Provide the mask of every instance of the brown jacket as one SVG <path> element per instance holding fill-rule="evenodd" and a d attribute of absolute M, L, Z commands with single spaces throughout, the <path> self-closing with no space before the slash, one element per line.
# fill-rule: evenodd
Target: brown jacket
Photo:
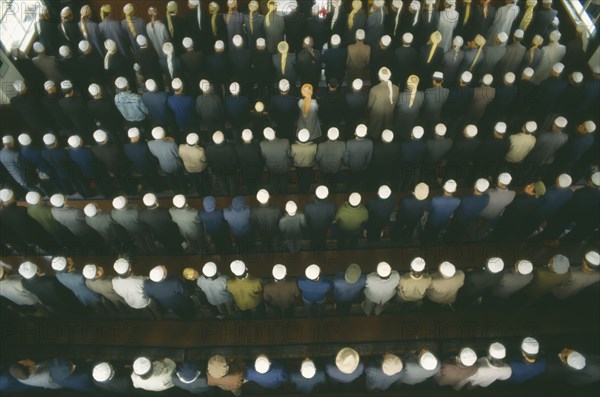
<path fill-rule="evenodd" d="M 246 370 L 244 362 L 234 359 L 229 362 L 229 369 L 228 373 L 224 376 L 220 378 L 214 378 L 207 371 L 207 382 L 208 386 L 215 386 L 220 388 L 226 391 L 230 391 L 238 389 L 242 386 Z"/>
<path fill-rule="evenodd" d="M 351 84 L 355 79 L 359 78 L 365 80 L 369 78 L 368 69 L 370 61 L 371 51 L 371 47 L 361 42 L 356 43 L 348 46 L 347 71 L 348 82 Z"/>
<path fill-rule="evenodd" d="M 272 305 L 281 308 L 286 309 L 294 305 L 299 295 L 299 290 L 295 280 L 285 280 L 287 281 L 274 282 L 264 286 L 264 301 Z"/>

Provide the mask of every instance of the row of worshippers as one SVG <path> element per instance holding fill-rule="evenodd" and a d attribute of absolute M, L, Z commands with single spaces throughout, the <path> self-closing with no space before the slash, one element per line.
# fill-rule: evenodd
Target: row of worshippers
<path fill-rule="evenodd" d="M 361 357 L 353 347 L 342 347 L 333 358 L 324 357 L 307 357 L 303 359 L 280 360 L 264 354 L 255 355 L 249 362 L 239 358 L 214 355 L 201 365 L 200 360 L 188 359 L 178 363 L 169 358 L 136 357 L 132 364 L 98 359 L 91 363 L 59 358 L 45 361 L 21 360 L 12 364 L 5 375 L 7 391 L 32 391 L 36 389 L 65 389 L 78 392 L 130 393 L 136 391 L 162 392 L 178 388 L 199 395 L 209 395 L 219 389 L 240 396 L 242 391 L 267 392 L 286 390 L 309 394 L 329 389 L 353 391 L 361 389 L 367 392 L 397 390 L 407 386 L 448 386 L 455 390 L 483 388 L 506 382 L 511 390 L 518 391 L 520 386 L 536 380 L 554 378 L 557 384 L 566 384 L 570 387 L 584 387 L 599 382 L 599 355 L 572 349 L 569 344 L 557 354 L 546 354 L 537 339 L 527 336 L 513 349 L 496 340 L 477 353 L 478 348 L 463 344 L 443 361 L 431 348 L 425 347 L 403 353 L 391 352 Z"/>
<path fill-rule="evenodd" d="M 319 266 L 315 264 L 309 265 L 302 276 L 296 279 L 288 276 L 287 266 L 281 264 L 273 265 L 272 279 L 266 280 L 251 275 L 243 260 L 234 260 L 230 265 L 231 276 L 219 272 L 218 266 L 213 262 L 205 263 L 200 272 L 193 268 L 185 268 L 183 277 L 172 274 L 165 265 L 154 266 L 146 276 L 135 274 L 130 261 L 122 258 L 115 260 L 113 268 L 117 276 L 111 277 L 101 265 L 89 264 L 77 269 L 73 261 L 64 257 L 52 257 L 53 275 L 43 273 L 37 265 L 28 261 L 19 266 L 18 275 L 10 275 L 8 269 L 1 268 L 0 295 L 12 302 L 14 310 L 38 308 L 40 312 L 56 316 L 78 316 L 84 315 L 162 318 L 168 314 L 188 321 L 197 318 L 200 301 L 206 303 L 216 318 L 235 317 L 264 317 L 266 309 L 274 317 L 294 316 L 300 300 L 307 316 L 322 315 L 330 302 L 338 315 L 349 315 L 354 304 L 359 304 L 365 315 L 379 315 L 395 306 L 402 311 L 419 309 L 425 302 L 433 308 L 469 309 L 481 305 L 492 307 L 530 305 L 540 299 L 567 302 L 600 281 L 600 256 L 597 251 L 588 251 L 578 266 L 571 266 L 568 258 L 563 255 L 554 255 L 546 265 L 535 266 L 528 259 L 519 259 L 513 266 L 505 268 L 504 260 L 497 257 L 489 258 L 484 266 L 461 271 L 448 261 L 443 261 L 431 275 L 426 269 L 425 259 L 418 257 L 411 260 L 410 271 L 401 274 L 386 262 L 380 262 L 373 273 L 363 274 L 360 265 L 350 264 L 346 270 L 332 275 L 323 275 Z"/>
<path fill-rule="evenodd" d="M 564 116 L 558 116 L 547 127 L 530 120 L 512 130 L 504 121 L 496 123 L 488 134 L 473 124 L 466 125 L 458 135 L 453 137 L 444 123 L 436 124 L 430 137 L 423 126 L 413 126 L 406 140 L 401 133 L 386 129 L 376 138 L 366 124 L 358 124 L 354 130 L 354 137 L 345 141 L 337 127 L 328 128 L 326 140 L 318 139 L 314 129 L 301 128 L 293 140 L 282 137 L 271 127 L 264 128 L 261 139 L 250 129 L 242 129 L 238 142 L 232 142 L 223 131 L 213 132 L 211 142 L 202 142 L 200 133 L 190 132 L 178 144 L 163 127 L 154 127 L 151 134 L 153 139 L 146 140 L 138 127 L 130 128 L 127 133 L 128 142 L 123 143 L 107 130 L 97 129 L 88 136 L 79 133 L 64 138 L 48 132 L 39 140 L 26 133 L 19 134 L 16 140 L 12 135 L 3 135 L 0 161 L 15 190 L 38 190 L 48 196 L 55 192 L 70 195 L 76 192 L 85 198 L 101 195 L 108 199 L 120 191 L 132 195 L 141 190 L 156 192 L 170 190 L 176 193 L 190 192 L 189 184 L 197 195 L 216 194 L 234 195 L 244 191 L 252 195 L 265 180 L 276 193 L 287 193 L 291 170 L 295 170 L 296 187 L 299 193 L 308 193 L 317 180 L 333 188 L 344 181 L 351 190 L 373 190 L 383 183 L 403 191 L 410 189 L 419 179 L 435 185 L 439 176 L 469 185 L 478 178 L 494 178 L 504 171 L 508 171 L 515 176 L 515 184 L 521 186 L 539 179 L 550 185 L 562 173 L 572 174 L 578 181 L 595 160 L 596 124 L 591 119 L 572 126 Z M 167 183 L 161 183 L 160 175 L 165 176 Z"/>
<path fill-rule="evenodd" d="M 63 194 L 54 194 L 46 205 L 38 192 L 32 191 L 26 194 L 27 206 L 18 206 L 12 189 L 0 190 L 2 229 L 2 242 L 17 252 L 38 251 L 55 252 L 79 245 L 105 252 L 125 252 L 182 254 L 214 251 L 223 253 L 234 249 L 285 250 L 295 253 L 307 248 L 307 239 L 311 249 L 331 248 L 334 240 L 338 249 L 356 248 L 366 237 L 367 245 L 375 244 L 383 238 L 404 244 L 421 245 L 440 243 L 517 241 L 589 238 L 596 228 L 599 216 L 596 204 L 600 194 L 600 172 L 595 172 L 583 185 L 575 185 L 568 174 L 560 174 L 551 187 L 540 181 L 529 183 L 519 194 L 510 187 L 512 176 L 507 173 L 500 174 L 494 187 L 487 179 L 479 178 L 470 190 L 457 195 L 458 183 L 451 179 L 446 181 L 440 194 L 430 197 L 430 188 L 424 181 L 417 184 L 411 194 L 397 200 L 388 185 L 381 185 L 375 197 L 363 201 L 361 194 L 354 192 L 338 207 L 329 198 L 329 189 L 323 185 L 316 188 L 314 201 L 306 202 L 302 211 L 297 202 L 289 200 L 283 209 L 271 203 L 269 191 L 261 188 L 256 195 L 257 205 L 250 207 L 243 196 L 234 196 L 228 208 L 218 208 L 214 196 L 204 196 L 201 210 L 189 205 L 184 195 L 175 195 L 171 209 L 161 206 L 155 193 L 147 193 L 143 198 L 144 207 L 140 208 L 123 196 L 114 197 L 111 210 L 103 210 L 94 202 L 87 203 L 83 209 L 71 206 Z"/>

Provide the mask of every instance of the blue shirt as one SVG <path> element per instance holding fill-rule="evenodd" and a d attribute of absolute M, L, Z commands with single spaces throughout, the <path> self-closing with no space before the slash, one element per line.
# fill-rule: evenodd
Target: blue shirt
<path fill-rule="evenodd" d="M 334 381 L 340 383 L 351 383 L 357 379 L 363 374 L 364 370 L 364 364 L 360 362 L 358 366 L 352 374 L 347 374 L 340 371 L 335 364 L 326 364 L 326 372 L 329 377 Z"/>
<path fill-rule="evenodd" d="M 310 379 L 304 378 L 300 372 L 295 372 L 290 374 L 289 377 L 290 383 L 294 384 L 297 391 L 306 394 L 312 393 L 317 386 L 325 383 L 326 379 L 325 372 L 317 370 L 314 376 Z"/>
<path fill-rule="evenodd" d="M 167 309 L 175 309 L 181 307 L 190 306 L 194 304 L 186 294 L 187 292 L 184 284 L 182 280 L 168 275 L 166 279 L 160 282 L 155 282 L 151 280 L 146 280 L 144 283 L 144 291 L 148 297 L 154 299 Z"/>
<path fill-rule="evenodd" d="M 275 389 L 280 387 L 287 382 L 288 376 L 287 372 L 281 365 L 276 363 L 272 363 L 270 368 L 267 373 L 263 374 L 258 373 L 253 367 L 248 367 L 246 375 L 246 379 L 255 383 L 264 388 L 269 389 Z"/>
<path fill-rule="evenodd" d="M 332 287 L 329 281 L 325 278 L 321 278 L 317 281 L 312 281 L 305 277 L 301 277 L 298 281 L 298 287 L 302 294 L 302 296 L 306 301 L 315 303 L 324 301 L 328 293 Z"/>
<path fill-rule="evenodd" d="M 488 205 L 489 201 L 489 196 L 486 194 L 477 196 L 473 195 L 462 197 L 462 198 L 459 206 L 454 214 L 453 221 L 458 223 L 465 224 L 469 223 L 475 219 L 484 208 Z"/>
<path fill-rule="evenodd" d="M 141 121 L 145 120 L 148 113 L 148 110 L 142 101 L 141 97 L 137 94 L 130 92 L 119 92 L 115 97 L 115 104 L 116 106 L 123 116 L 125 120 L 132 122 Z"/>
<path fill-rule="evenodd" d="M 74 293 L 75 295 L 82 304 L 87 306 L 101 302 L 101 296 L 87 287 L 85 283 L 85 277 L 80 273 L 75 272 L 57 272 L 56 277 L 59 282 Z"/>
<path fill-rule="evenodd" d="M 90 148 L 86 147 L 81 147 L 77 148 L 71 148 L 68 152 L 71 158 L 77 165 L 81 170 L 84 176 L 88 179 L 94 179 L 98 177 L 99 173 L 96 167 L 98 167 L 94 156 Z"/>
<path fill-rule="evenodd" d="M 181 128 L 193 128 L 196 124 L 195 102 L 193 98 L 189 96 L 185 95 L 173 95 L 168 98 L 168 102 L 170 109 L 174 112 L 177 126 Z"/>
<path fill-rule="evenodd" d="M 429 212 L 428 224 L 434 227 L 441 227 L 445 225 L 449 220 L 452 215 L 456 209 L 460 204 L 460 200 L 459 198 L 444 196 L 435 197 L 431 200 L 431 204 Z"/>
<path fill-rule="evenodd" d="M 154 166 L 154 162 L 151 154 L 146 143 L 142 141 L 139 141 L 135 143 L 128 143 L 123 145 L 123 149 L 125 154 L 127 158 L 131 163 L 136 171 L 141 174 L 148 172 L 153 170 Z"/>
<path fill-rule="evenodd" d="M 204 226 L 206 231 L 210 234 L 217 233 L 224 231 L 225 221 L 223 211 L 219 209 L 215 209 L 214 211 L 210 212 L 204 211 L 200 211 L 197 216 L 201 221 Z"/>
<path fill-rule="evenodd" d="M 536 219 L 540 221 L 540 222 L 546 220 L 567 203 L 570 201 L 574 193 L 570 188 L 564 188 L 550 187 L 540 200 L 540 204 L 535 214 Z"/>
<path fill-rule="evenodd" d="M 324 231 L 328 229 L 335 217 L 335 207 L 334 203 L 330 201 L 317 199 L 317 200 L 306 204 L 304 212 L 309 229 L 316 231 Z"/>
<path fill-rule="evenodd" d="M 232 233 L 236 236 L 242 236 L 246 234 L 250 231 L 251 225 L 250 216 L 251 218 L 250 209 L 246 206 L 238 211 L 233 210 L 232 208 L 228 208 L 223 211 L 223 215 L 229 226 Z"/>
<path fill-rule="evenodd" d="M 512 372 L 511 377 L 507 381 L 511 383 L 522 383 L 527 381 L 544 373 L 548 364 L 544 358 L 539 358 L 533 363 L 525 362 L 524 358 L 520 357 L 515 359 L 514 359 L 509 362 Z"/>
<path fill-rule="evenodd" d="M 40 171 L 45 173 L 51 177 L 53 176 L 49 172 L 48 165 L 42 156 L 42 150 L 37 148 L 29 147 L 23 147 L 20 152 L 22 156 Z"/>
<path fill-rule="evenodd" d="M 380 390 L 385 391 L 395 383 L 402 377 L 402 371 L 396 374 L 391 376 L 386 375 L 382 370 L 381 366 L 381 362 L 379 362 L 379 365 L 371 365 L 367 366 L 365 370 L 366 380 L 367 389 L 371 391 L 374 390 Z"/>
<path fill-rule="evenodd" d="M 148 109 L 149 113 L 156 123 L 161 124 L 167 124 L 171 122 L 172 116 L 171 112 L 169 108 L 168 99 L 170 95 L 165 92 L 147 92 L 142 95 L 142 100 L 147 109 Z"/>
<path fill-rule="evenodd" d="M 333 290 L 334 300 L 337 302 L 351 302 L 355 300 L 358 296 L 365 286 L 366 282 L 366 275 L 361 275 L 359 279 L 355 283 L 351 284 L 345 281 L 345 272 L 339 272 L 333 277 L 331 281 L 333 286 Z"/>
<path fill-rule="evenodd" d="M 395 204 L 393 196 L 386 199 L 376 198 L 370 199 L 367 203 L 367 207 L 369 214 L 368 225 L 372 227 L 379 227 L 384 228 L 389 222 L 390 216 L 394 208 Z"/>

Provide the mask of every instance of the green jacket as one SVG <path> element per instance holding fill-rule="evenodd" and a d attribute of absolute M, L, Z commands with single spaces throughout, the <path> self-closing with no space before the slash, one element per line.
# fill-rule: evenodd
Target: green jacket
<path fill-rule="evenodd" d="M 227 290 L 231 293 L 238 308 L 243 311 L 256 308 L 262 302 L 262 284 L 260 279 L 250 276 L 245 279 L 232 279 L 227 281 Z"/>
<path fill-rule="evenodd" d="M 562 275 L 554 273 L 553 271 L 547 268 L 539 268 L 534 270 L 534 276 L 532 282 L 526 287 L 525 292 L 528 296 L 535 298 L 539 298 L 548 293 L 557 286 L 563 283 L 569 279 L 569 273 L 562 274 Z"/>
<path fill-rule="evenodd" d="M 362 203 L 357 207 L 352 207 L 348 201 L 346 201 L 341 205 L 336 214 L 335 220 L 337 223 L 339 228 L 344 232 L 351 233 L 355 233 L 359 232 L 368 219 L 368 210 Z"/>

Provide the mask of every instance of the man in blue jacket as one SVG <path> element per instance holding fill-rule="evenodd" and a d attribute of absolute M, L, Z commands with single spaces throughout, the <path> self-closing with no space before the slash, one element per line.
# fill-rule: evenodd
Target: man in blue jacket
<path fill-rule="evenodd" d="M 84 365 L 80 364 L 76 365 L 68 360 L 62 358 L 58 358 L 53 360 L 50 366 L 50 374 L 54 382 L 60 385 L 64 388 L 79 392 L 91 392 L 95 391 L 91 370 Z"/>
<path fill-rule="evenodd" d="M 253 382 L 266 389 L 278 389 L 286 383 L 288 379 L 288 374 L 284 367 L 280 364 L 271 362 L 266 355 L 261 354 L 257 356 L 253 367 L 248 367 L 246 375 L 246 380 Z"/>
<path fill-rule="evenodd" d="M 195 312 L 194 304 L 191 298 L 192 291 L 187 290 L 183 280 L 168 274 L 166 266 L 162 265 L 154 267 L 149 274 L 150 279 L 144 282 L 144 290 L 147 296 L 155 300 L 167 310 L 172 310 L 176 315 L 182 319 L 187 320 L 193 319 Z"/>
<path fill-rule="evenodd" d="M 300 289 L 307 314 L 310 316 L 321 313 L 328 294 L 332 287 L 330 282 L 325 278 L 321 278 L 320 275 L 321 271 L 319 265 L 313 264 L 306 268 L 305 273 L 305 277 L 298 278 L 298 288 Z"/>
<path fill-rule="evenodd" d="M 528 381 L 533 378 L 543 374 L 546 371 L 547 363 L 544 357 L 539 357 L 539 342 L 535 339 L 531 337 L 525 337 L 521 344 L 521 357 L 516 357 L 509 362 L 512 372 L 511 376 L 507 381 L 511 383 L 522 383 Z"/>
<path fill-rule="evenodd" d="M 156 158 L 151 153 L 146 142 L 140 138 L 140 130 L 137 128 L 130 128 L 128 131 L 128 135 L 130 142 L 123 145 L 123 149 L 125 156 L 135 172 L 141 176 L 142 184 L 145 189 L 149 189 L 153 191 L 161 191 L 160 182 Z"/>
<path fill-rule="evenodd" d="M 174 78 L 171 84 L 175 94 L 167 98 L 169 107 L 175 115 L 175 120 L 179 131 L 177 142 L 183 142 L 188 133 L 193 132 L 197 127 L 197 123 L 195 109 L 195 100 L 190 96 L 184 94 L 184 88 L 182 80 L 178 78 Z"/>
<path fill-rule="evenodd" d="M 168 103 L 169 94 L 166 92 L 158 90 L 157 84 L 152 78 L 145 81 L 146 92 L 142 94 L 142 102 L 146 107 L 154 123 L 165 128 L 174 126 L 174 117 Z"/>
<path fill-rule="evenodd" d="M 352 306 L 352 303 L 355 302 L 365 286 L 366 282 L 366 275 L 361 274 L 361 269 L 359 265 L 354 262 L 347 267 L 346 271 L 335 274 L 331 281 L 333 288 L 333 294 L 335 302 L 336 313 L 344 315 L 349 314 Z"/>
<path fill-rule="evenodd" d="M 460 206 L 460 199 L 452 196 L 456 192 L 457 184 L 454 180 L 451 179 L 446 181 L 443 187 L 443 194 L 432 199 L 426 226 L 425 227 L 423 235 L 423 241 L 426 243 L 436 242 L 440 233 L 444 229 L 451 219 L 455 211 Z"/>
<path fill-rule="evenodd" d="M 305 205 L 305 209 L 304 211 L 310 233 L 310 244 L 312 249 L 320 249 L 325 247 L 326 243 L 327 233 L 335 217 L 336 210 L 333 202 L 327 199 L 330 190 L 325 186 L 318 186 L 315 193 L 317 199 Z"/>
<path fill-rule="evenodd" d="M 228 227 L 223 214 L 223 210 L 216 208 L 216 199 L 212 196 L 206 196 L 203 200 L 203 210 L 199 212 L 197 216 L 204 226 L 206 232 L 212 241 L 216 246 L 218 252 L 224 252 L 230 246 L 230 242 L 228 234 Z"/>
<path fill-rule="evenodd" d="M 233 235 L 238 248 L 247 247 L 254 244 L 254 240 L 252 230 L 250 209 L 245 202 L 244 197 L 240 196 L 236 196 L 232 200 L 231 206 L 223 211 L 223 215 Z"/>

